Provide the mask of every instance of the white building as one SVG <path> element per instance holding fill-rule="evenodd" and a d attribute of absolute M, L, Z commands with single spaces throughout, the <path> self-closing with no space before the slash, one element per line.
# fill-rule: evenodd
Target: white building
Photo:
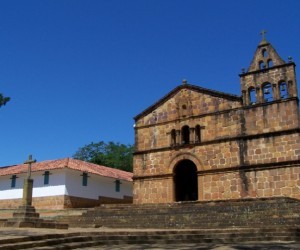
<path fill-rule="evenodd" d="M 90 163 L 70 158 L 63 159 L 45 161 L 32 164 L 31 179 L 33 179 L 33 204 L 36 208 L 55 209 L 85 207 L 91 207 L 106 203 L 132 203 L 132 173 L 127 172 Z M 23 184 L 24 180 L 27 176 L 28 165 L 23 164 L 0 168 L 0 208 L 17 208 L 21 203 L 23 191 Z"/>

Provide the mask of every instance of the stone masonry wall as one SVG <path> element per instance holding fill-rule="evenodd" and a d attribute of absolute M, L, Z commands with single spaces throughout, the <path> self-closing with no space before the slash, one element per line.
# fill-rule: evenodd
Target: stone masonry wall
<path fill-rule="evenodd" d="M 203 200 L 220 200 L 229 199 L 248 198 L 279 197 L 290 197 L 300 199 L 300 169 L 298 165 L 294 167 L 285 167 L 265 170 L 241 171 L 222 173 L 200 176 L 200 185 L 203 186 L 202 194 Z"/>
<path fill-rule="evenodd" d="M 300 137 L 299 133 L 293 133 L 291 134 L 286 134 L 275 136 L 271 136 L 255 139 L 251 139 L 247 140 L 246 144 L 245 155 L 244 160 L 245 158 L 245 164 L 249 165 L 253 165 L 271 163 L 276 163 L 300 160 Z"/>
<path fill-rule="evenodd" d="M 134 189 L 133 197 L 135 204 L 148 203 L 165 203 L 169 201 L 173 201 L 173 179 L 169 177 L 170 178 L 165 178 L 147 179 L 141 180 L 134 182 Z"/>
<path fill-rule="evenodd" d="M 165 103 L 154 112 L 147 115 L 136 123 L 136 141 L 135 145 L 137 150 L 139 151 L 157 148 L 165 147 L 170 145 L 170 133 L 172 129 L 180 130 L 182 126 L 186 125 L 193 126 L 199 125 L 204 127 L 203 134 L 203 140 L 210 140 L 240 133 L 240 114 L 233 109 L 239 107 L 240 103 L 212 96 L 200 94 L 198 92 L 187 90 L 188 91 L 184 94 L 192 98 L 184 105 L 188 106 L 188 115 L 194 117 L 193 120 L 185 118 L 179 120 L 181 113 L 179 106 L 181 102 L 185 103 L 185 99 L 181 100 L 181 92 L 177 94 L 174 98 Z"/>
<path fill-rule="evenodd" d="M 234 101 L 207 94 L 200 93 L 196 91 L 189 89 L 182 89 L 168 100 L 156 109 L 155 112 L 147 114 L 136 122 L 136 127 L 151 125 L 177 120 L 180 116 L 180 105 L 185 104 L 187 107 L 187 115 L 194 116 L 206 114 L 210 114 L 215 112 L 219 112 L 225 110 L 230 110 L 241 106 L 241 103 L 238 101 Z"/>
<path fill-rule="evenodd" d="M 144 127 L 136 128 L 138 135 L 136 139 L 136 147 L 139 151 L 158 148 L 169 147 L 171 143 L 170 140 L 170 133 L 172 129 L 180 130 L 183 126 L 187 125 L 191 127 L 195 127 L 196 125 L 200 125 L 202 127 L 201 132 L 201 142 L 211 141 L 216 139 L 225 138 L 241 135 L 242 131 L 241 120 L 241 110 L 233 110 L 231 111 L 225 111 L 221 113 L 212 114 L 208 115 L 204 115 L 200 117 L 196 117 L 191 121 L 185 120 L 164 124 L 158 124 L 155 126 L 148 126 Z M 180 135 L 178 139 L 180 140 Z"/>
<path fill-rule="evenodd" d="M 174 200 L 173 173 L 173 164 L 177 162 L 177 158 L 181 156 L 185 158 L 192 156 L 192 161 L 197 164 L 198 172 L 199 200 L 232 199 L 250 197 L 270 197 L 270 190 L 264 189 L 268 184 L 272 190 L 272 196 L 287 196 L 297 198 L 300 196 L 300 181 L 299 166 L 284 168 L 285 162 L 296 161 L 300 159 L 299 139 L 300 140 L 298 133 L 293 135 L 285 135 L 274 137 L 248 140 L 245 161 L 245 171 L 237 170 L 241 163 L 239 158 L 240 150 L 237 142 L 229 142 L 206 146 L 200 146 L 190 149 L 185 149 L 153 153 L 136 157 L 135 160 L 140 162 L 135 163 L 135 166 L 145 166 L 142 168 L 138 168 L 136 172 L 136 177 L 141 176 L 146 179 L 134 181 L 134 199 L 136 203 L 152 203 L 171 202 Z M 282 163 L 281 168 L 263 170 L 265 164 L 269 164 L 273 162 Z M 261 167 L 263 169 L 250 172 L 246 167 L 251 165 Z M 256 173 L 256 177 L 263 173 L 269 184 L 261 179 L 255 179 L 252 173 Z M 215 172 L 220 172 L 213 174 L 204 174 L 208 171 Z M 222 173 L 222 169 L 226 170 L 226 173 Z M 282 171 L 286 171 L 282 177 Z M 279 184 L 276 182 L 283 180 Z M 290 187 L 293 183 L 294 188 Z M 288 172 L 292 169 L 293 172 Z"/>
<path fill-rule="evenodd" d="M 239 159 L 240 151 L 238 142 L 234 141 L 225 141 L 222 142 L 206 145 L 190 146 L 192 147 L 187 146 L 179 149 L 170 149 L 169 151 L 155 152 L 150 152 L 146 154 L 141 154 L 135 155 L 134 162 L 134 168 L 135 177 L 142 176 L 160 175 L 167 174 L 172 174 L 173 172 L 174 163 L 176 163 L 176 159 L 182 155 L 191 156 L 197 166 L 198 171 L 205 170 L 226 168 L 231 167 L 237 167 L 240 163 Z"/>
<path fill-rule="evenodd" d="M 270 104 L 249 108 L 244 110 L 245 123 L 244 126 L 244 133 L 248 135 L 255 135 L 261 133 L 267 133 L 271 132 L 287 130 L 292 129 L 299 128 L 299 117 L 298 100 L 289 100 Z"/>
<path fill-rule="evenodd" d="M 300 165 L 293 167 L 285 167 L 263 170 L 224 172 L 209 174 L 203 174 L 199 173 L 198 178 L 198 188 L 199 192 L 198 199 L 202 201 L 235 199 L 244 198 L 282 197 L 288 197 L 300 199 Z M 147 203 L 166 203 L 174 201 L 174 190 L 172 177 L 156 179 L 152 178 L 143 180 L 139 180 L 134 183 L 134 201 L 136 204 Z"/>

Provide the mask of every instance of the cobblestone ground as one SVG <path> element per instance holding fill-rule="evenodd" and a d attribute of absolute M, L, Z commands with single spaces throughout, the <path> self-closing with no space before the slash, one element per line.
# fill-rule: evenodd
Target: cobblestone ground
<path fill-rule="evenodd" d="M 136 250 L 147 250 L 145 249 L 157 250 L 169 249 L 188 250 L 206 249 L 213 250 L 268 250 L 295 250 L 300 249 L 300 245 L 293 243 L 278 243 L 274 242 L 270 243 L 254 243 L 250 243 L 236 244 L 227 244 L 229 245 L 221 244 L 175 244 L 161 245 L 157 244 L 153 245 L 146 244 L 140 245 L 126 245 L 112 246 L 108 246 L 81 248 L 81 250 L 113 250 L 111 249 L 118 250 L 127 250 L 131 249 Z"/>

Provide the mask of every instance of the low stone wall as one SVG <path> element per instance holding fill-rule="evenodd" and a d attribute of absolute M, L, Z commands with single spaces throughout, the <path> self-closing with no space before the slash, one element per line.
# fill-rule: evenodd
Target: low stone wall
<path fill-rule="evenodd" d="M 88 207 L 94 207 L 99 205 L 99 200 L 83 198 L 79 197 L 69 196 L 65 196 L 64 204 L 64 208 L 79 208 L 83 207 L 87 208 Z"/>
<path fill-rule="evenodd" d="M 124 199 L 119 199 L 107 197 L 99 197 L 99 204 L 128 204 L 133 203 L 133 197 L 128 196 L 124 196 Z"/>
<path fill-rule="evenodd" d="M 100 197 L 97 200 L 71 196 L 52 196 L 48 197 L 37 197 L 33 198 L 32 205 L 37 209 L 51 209 L 56 210 L 68 208 L 85 208 L 94 207 L 98 206 L 102 204 L 115 204 L 132 203 L 132 197 L 124 196 L 124 199 L 118 199 L 107 197 Z M 22 203 L 22 199 L 10 199 L 6 200 L 0 200 L 0 208 L 7 209 L 15 209 L 19 207 Z"/>
<path fill-rule="evenodd" d="M 51 196 L 49 197 L 36 197 L 32 199 L 32 204 L 35 208 L 42 209 L 63 209 L 64 207 L 64 201 L 65 197 L 63 196 Z M 22 199 L 9 199 L 5 200 L 0 200 L 0 208 L 11 209 L 15 209 L 19 207 L 22 203 Z"/>
<path fill-rule="evenodd" d="M 20 199 L 11 199 L 9 200 L 0 200 L 0 208 L 7 209 L 14 209 L 20 206 L 22 202 L 22 200 Z"/>
<path fill-rule="evenodd" d="M 102 204 L 121 204 L 132 203 L 133 201 L 132 197 L 126 196 L 125 195 L 123 199 L 120 199 L 108 197 L 101 196 L 98 200 L 82 198 L 81 197 L 65 196 L 65 199 L 64 208 L 83 208 L 94 207 L 98 206 Z"/>

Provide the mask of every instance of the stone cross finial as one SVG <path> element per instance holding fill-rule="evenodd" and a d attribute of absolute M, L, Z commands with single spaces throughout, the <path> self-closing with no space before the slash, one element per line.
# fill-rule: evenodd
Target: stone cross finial
<path fill-rule="evenodd" d="M 36 162 L 37 161 L 32 159 L 32 155 L 29 155 L 28 160 L 24 162 L 24 164 L 28 164 L 27 179 L 30 179 L 31 175 L 31 164 Z"/>
<path fill-rule="evenodd" d="M 266 30 L 262 30 L 260 33 L 262 36 L 262 41 L 265 41 L 266 40 L 265 36 L 267 32 Z"/>

